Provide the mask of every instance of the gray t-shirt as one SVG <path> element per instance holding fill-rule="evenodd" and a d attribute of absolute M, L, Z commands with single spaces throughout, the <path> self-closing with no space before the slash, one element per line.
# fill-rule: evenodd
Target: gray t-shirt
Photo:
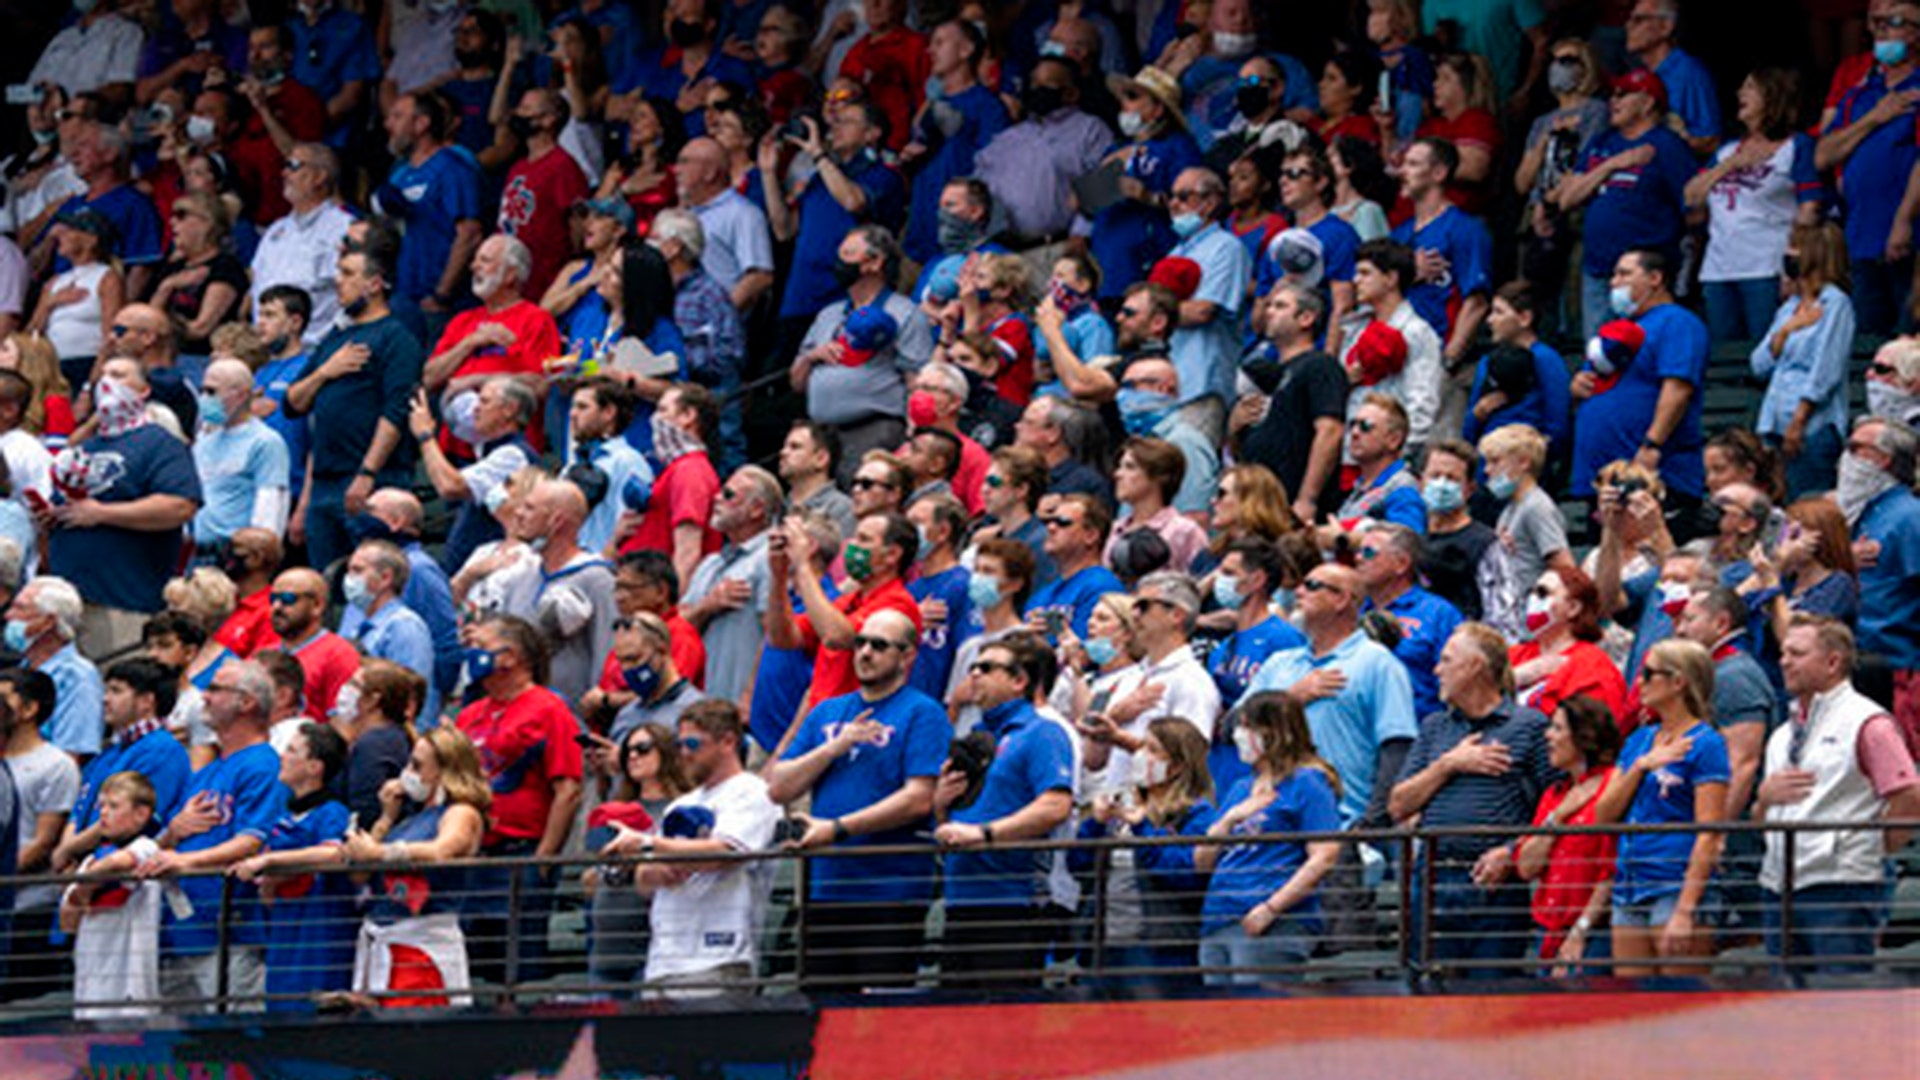
<path fill-rule="evenodd" d="M 541 578 L 532 608 L 532 621 L 551 649 L 549 687 L 573 706 L 597 684 L 612 643 L 612 624 L 617 614 L 614 591 L 615 571 L 606 560 L 583 553 L 574 562 L 551 576 L 540 575 L 537 564 L 534 572 Z"/>
<path fill-rule="evenodd" d="M 707 697 L 686 678 L 676 683 L 657 701 L 647 706 L 637 700 L 630 703 L 620 710 L 609 729 L 608 737 L 617 745 L 623 743 L 627 735 L 642 724 L 656 724 L 675 732 L 680 714 L 693 704 Z"/>
<path fill-rule="evenodd" d="M 19 850 L 24 851 L 34 838 L 39 816 L 56 812 L 71 813 L 78 796 L 81 778 L 79 768 L 68 753 L 49 743 L 43 743 L 35 749 L 24 754 L 6 758 L 6 764 L 11 769 L 19 794 L 21 812 L 18 825 Z M 15 895 L 14 910 L 19 911 L 56 906 L 61 890 L 59 885 L 22 886 Z"/>
<path fill-rule="evenodd" d="M 815 365 L 807 379 L 808 417 L 820 423 L 845 426 L 880 417 L 904 418 L 906 394 L 903 374 L 919 370 L 932 355 L 932 335 L 923 315 L 907 296 L 889 292 L 880 305 L 899 327 L 894 341 L 876 350 L 870 359 L 853 367 L 838 362 Z M 841 333 L 852 310 L 849 300 L 840 300 L 820 310 L 801 345 L 802 353 L 830 341 Z"/>
<path fill-rule="evenodd" d="M 1518 595 L 1524 597 L 1534 586 L 1546 568 L 1548 559 L 1556 552 L 1568 549 L 1568 540 L 1559 507 L 1543 489 L 1536 485 L 1522 495 L 1517 497 L 1503 509 L 1496 527 L 1511 556 L 1511 571 Z"/>
<path fill-rule="evenodd" d="M 716 615 L 708 621 L 700 633 L 707 652 L 705 676 L 706 692 L 715 699 L 738 701 L 756 670 L 763 637 L 762 615 L 771 597 L 771 578 L 767 555 L 767 532 L 763 532 L 738 546 L 728 542 L 721 550 L 705 557 L 697 566 L 683 595 L 683 608 L 705 599 L 722 580 L 747 581 L 751 591 L 748 601 L 736 608 Z"/>
<path fill-rule="evenodd" d="M 824 513 L 838 525 L 843 539 L 851 535 L 857 525 L 850 496 L 830 482 L 810 496 L 800 501 L 799 506 Z"/>

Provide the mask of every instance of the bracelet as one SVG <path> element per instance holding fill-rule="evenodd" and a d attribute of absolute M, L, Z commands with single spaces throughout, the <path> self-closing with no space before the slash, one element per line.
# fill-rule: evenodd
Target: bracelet
<path fill-rule="evenodd" d="M 1572 930 L 1582 933 L 1586 933 L 1592 929 L 1593 921 L 1591 917 L 1583 913 L 1573 924 Z"/>
<path fill-rule="evenodd" d="M 832 821 L 832 838 L 834 843 L 842 843 L 850 839 L 851 833 L 844 824 L 843 820 L 837 818 Z"/>
<path fill-rule="evenodd" d="M 981 823 L 979 827 L 981 831 L 983 839 L 983 844 L 991 845 L 993 841 L 993 832 L 990 823 Z"/>
<path fill-rule="evenodd" d="M 371 478 L 376 478 L 377 471 L 364 465 L 362 465 L 358 470 L 356 475 L 360 477 Z"/>

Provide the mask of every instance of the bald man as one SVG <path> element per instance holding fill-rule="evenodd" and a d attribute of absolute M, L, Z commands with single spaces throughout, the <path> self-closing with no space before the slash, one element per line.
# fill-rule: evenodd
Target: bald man
<path fill-rule="evenodd" d="M 184 367 L 179 364 L 171 321 L 163 311 L 149 304 L 129 304 L 119 309 L 112 323 L 113 333 L 104 344 L 104 357 L 130 359 L 139 362 L 152 388 L 154 401 L 171 410 L 183 437 L 190 439 L 198 423 L 195 392 L 205 371 L 206 360 L 198 359 Z"/>
<path fill-rule="evenodd" d="M 224 356 L 211 362 L 202 381 L 198 408 L 201 426 L 191 452 L 203 491 L 204 504 L 193 519 L 192 530 L 199 560 L 209 564 L 220 558 L 222 548 L 239 529 L 251 526 L 283 534 L 291 505 L 289 488 L 290 460 L 285 441 L 253 413 L 254 384 L 251 370 L 239 360 Z"/>
<path fill-rule="evenodd" d="M 217 629 L 216 640 L 243 659 L 251 659 L 258 651 L 279 647 L 280 640 L 272 628 L 270 596 L 274 579 L 280 571 L 285 551 L 278 534 L 261 528 L 247 527 L 233 532 L 221 567 L 234 585 L 237 597 L 235 612 Z"/>
<path fill-rule="evenodd" d="M 615 573 L 611 564 L 597 553 L 583 549 L 577 540 L 589 507 L 579 488 L 564 479 L 541 481 L 517 508 L 519 535 L 544 539 L 538 573 L 511 587 L 506 612 L 526 619 L 541 633 L 551 652 L 551 680 L 547 685 L 577 709 L 580 698 L 595 685 L 612 645 Z"/>
<path fill-rule="evenodd" d="M 935 785 L 953 732 L 942 704 L 907 685 L 919 635 L 913 621 L 898 611 L 880 610 L 867 617 L 855 638 L 854 665 L 859 689 L 824 701 L 808 714 L 780 760 L 768 771 L 769 798 L 787 805 L 811 793 L 811 821 L 799 845 L 810 848 L 834 845 L 910 844 L 929 819 Z M 923 910 L 931 895 L 934 865 L 926 855 L 880 859 L 823 859 L 812 863 L 808 969 L 871 979 L 875 985 L 909 979 L 916 969 Z"/>
<path fill-rule="evenodd" d="M 192 458 L 181 441 L 150 420 L 147 402 L 152 391 L 138 360 L 121 357 L 102 363 L 96 392 L 99 405 L 90 431 L 54 461 L 55 506 L 39 517 L 48 534 L 50 572 L 75 583 L 86 603 L 78 641 L 82 654 L 104 664 L 139 643 L 145 617 L 163 608 L 162 588 L 179 567 L 183 527 L 196 515 L 202 492 Z"/>
<path fill-rule="evenodd" d="M 328 591 L 325 580 L 314 570 L 303 567 L 286 570 L 275 579 L 269 596 L 271 626 L 282 640 L 281 648 L 299 661 L 305 674 L 305 715 L 324 724 L 340 689 L 358 672 L 361 655 L 347 640 L 325 628 L 321 620 L 327 605 Z"/>
<path fill-rule="evenodd" d="M 425 512 L 417 496 L 402 488 L 381 488 L 370 494 L 365 512 L 348 520 L 348 531 L 356 545 L 367 540 L 387 540 L 398 546 L 407 558 L 410 572 L 400 598 L 402 604 L 424 619 L 432 637 L 434 656 L 433 687 L 444 695 L 452 692 L 457 682 L 463 647 L 459 639 L 459 619 L 447 573 L 420 542 Z M 351 639 L 358 630 L 362 616 L 350 606 L 343 615 L 338 631 Z"/>
<path fill-rule="evenodd" d="M 510 123 L 522 136 L 523 156 L 510 167 L 500 205 L 498 229 L 525 242 L 532 257 L 525 283 L 527 295 L 541 298 L 570 254 L 569 214 L 574 205 L 592 196 L 592 187 L 580 164 L 559 143 L 560 134 L 569 122 L 570 112 L 565 96 L 548 88 L 527 89 L 513 110 Z"/>
<path fill-rule="evenodd" d="M 763 208 L 734 189 L 727 152 L 714 139 L 702 137 L 689 141 L 678 154 L 675 176 L 681 206 L 692 211 L 700 221 L 705 239 L 700 266 L 725 290 L 736 309 L 744 312 L 773 283 L 773 254 L 770 228 Z"/>

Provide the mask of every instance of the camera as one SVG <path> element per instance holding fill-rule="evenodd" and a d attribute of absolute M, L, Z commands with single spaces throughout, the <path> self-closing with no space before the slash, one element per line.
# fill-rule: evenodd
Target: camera
<path fill-rule="evenodd" d="M 820 113 L 809 111 L 802 111 L 794 114 L 780 129 L 780 134 L 783 139 L 804 142 L 809 138 L 808 120 L 812 120 L 817 128 L 824 134 L 826 125 Z"/>
<path fill-rule="evenodd" d="M 805 818 L 787 817 L 777 822 L 774 829 L 772 843 L 776 846 L 782 846 L 799 842 L 805 836 L 810 824 Z"/>

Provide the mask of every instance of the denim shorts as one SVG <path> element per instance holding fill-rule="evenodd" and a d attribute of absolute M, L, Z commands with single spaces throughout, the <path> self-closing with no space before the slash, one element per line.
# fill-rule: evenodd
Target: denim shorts
<path fill-rule="evenodd" d="M 1623 901 L 1616 897 L 1612 903 L 1612 923 L 1614 927 L 1635 928 L 1662 928 L 1671 919 L 1681 894 L 1675 891 L 1631 902 Z M 1696 927 L 1714 926 L 1714 916 L 1720 902 L 1716 890 L 1710 887 L 1703 894 L 1695 912 Z"/>

